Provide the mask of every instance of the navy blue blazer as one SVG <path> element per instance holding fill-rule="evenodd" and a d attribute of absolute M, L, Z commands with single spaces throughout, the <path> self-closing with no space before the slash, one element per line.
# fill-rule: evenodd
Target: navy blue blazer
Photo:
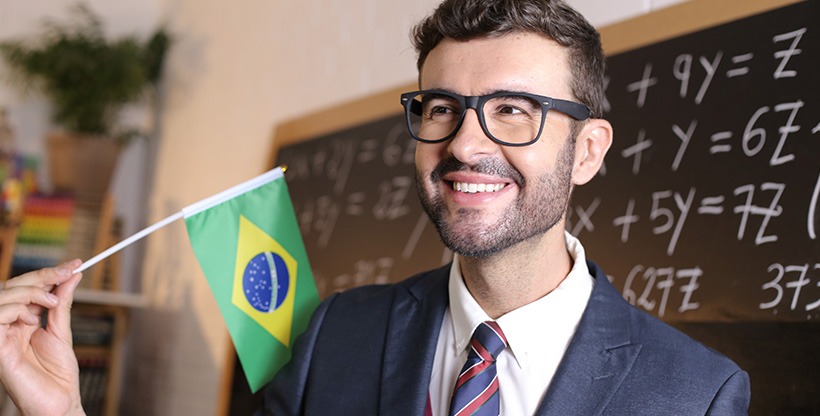
<path fill-rule="evenodd" d="M 419 274 L 395 285 L 362 287 L 335 294 L 323 301 L 312 317 L 308 330 L 295 341 L 293 358 L 266 388 L 264 408 L 256 414 L 295 415 L 424 415 L 437 340 L 448 301 L 449 266 Z M 750 397 L 749 375 L 730 360 L 627 303 L 593 262 L 587 262 L 596 281 L 588 304 L 578 328 L 536 414 L 562 416 L 579 415 L 746 415 Z"/>

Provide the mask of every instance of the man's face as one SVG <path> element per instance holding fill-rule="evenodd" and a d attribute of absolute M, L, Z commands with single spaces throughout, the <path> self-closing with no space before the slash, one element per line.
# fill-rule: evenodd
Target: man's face
<path fill-rule="evenodd" d="M 509 147 L 492 142 L 482 130 L 475 111 L 468 110 L 463 124 L 454 138 L 441 143 L 418 143 L 416 150 L 417 183 L 422 204 L 448 247 L 460 255 L 481 257 L 491 255 L 515 244 L 550 231 L 563 233 L 563 216 L 570 196 L 575 150 L 574 141 L 570 137 L 570 118 L 558 112 L 549 111 L 540 139 L 533 144 L 523 147 Z M 463 42 L 445 39 L 431 51 L 424 64 L 421 74 L 421 89 L 442 89 L 468 96 L 483 95 L 499 91 L 526 92 L 571 100 L 566 51 L 555 42 L 537 34 L 516 33 L 501 37 Z"/>

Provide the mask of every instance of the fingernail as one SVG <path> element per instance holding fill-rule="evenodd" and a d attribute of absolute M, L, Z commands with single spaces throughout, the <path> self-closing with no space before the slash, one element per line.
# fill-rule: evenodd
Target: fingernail
<path fill-rule="evenodd" d="M 51 293 L 47 293 L 46 296 L 49 301 L 53 304 L 57 304 L 59 300 L 59 298 L 55 295 Z"/>
<path fill-rule="evenodd" d="M 70 275 L 71 269 L 67 264 L 64 264 L 57 267 L 56 272 L 60 275 L 65 276 Z"/>

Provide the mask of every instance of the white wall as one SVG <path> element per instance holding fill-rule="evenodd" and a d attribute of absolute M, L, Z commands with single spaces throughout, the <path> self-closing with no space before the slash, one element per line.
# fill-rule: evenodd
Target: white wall
<path fill-rule="evenodd" d="M 395 86 L 411 83 L 415 78 L 415 57 L 407 35 L 412 24 L 431 11 L 438 0 L 307 0 L 296 2 L 257 0 L 230 2 L 214 0 L 159 0 L 140 2 L 95 0 L 89 4 L 103 15 L 115 34 L 135 30 L 147 33 L 157 22 L 167 19 L 176 38 L 166 70 L 164 104 L 159 122 L 160 140 L 132 150 L 116 186 L 129 206 L 141 206 L 143 176 L 151 190 L 144 212 L 127 213 L 138 221 L 156 221 L 197 200 L 249 178 L 265 170 L 274 126 L 286 119 Z M 129 352 L 124 381 L 122 415 L 214 414 L 228 343 L 225 325 L 190 249 L 183 224 L 175 224 L 150 237 L 145 246 L 143 263 L 128 266 L 133 270 L 141 270 L 142 288 L 152 307 L 134 313 L 129 338 Z M 32 2 L 0 0 L 0 39 L 30 31 L 42 15 L 59 15 L 70 0 L 40 0 Z M 25 151 L 42 152 L 40 138 L 46 129 L 45 106 L 36 101 L 25 101 L 0 85 L 0 104 L 11 108 Z M 570 0 L 598 27 L 675 3 L 679 0 Z M 141 173 L 146 164 L 154 168 Z"/>

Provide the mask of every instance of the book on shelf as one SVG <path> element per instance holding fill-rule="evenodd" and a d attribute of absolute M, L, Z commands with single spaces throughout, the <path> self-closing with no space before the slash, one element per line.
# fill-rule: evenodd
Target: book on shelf
<path fill-rule="evenodd" d="M 101 415 L 104 411 L 110 366 L 108 357 L 84 357 L 78 356 L 81 400 L 84 409 L 87 416 Z"/>

